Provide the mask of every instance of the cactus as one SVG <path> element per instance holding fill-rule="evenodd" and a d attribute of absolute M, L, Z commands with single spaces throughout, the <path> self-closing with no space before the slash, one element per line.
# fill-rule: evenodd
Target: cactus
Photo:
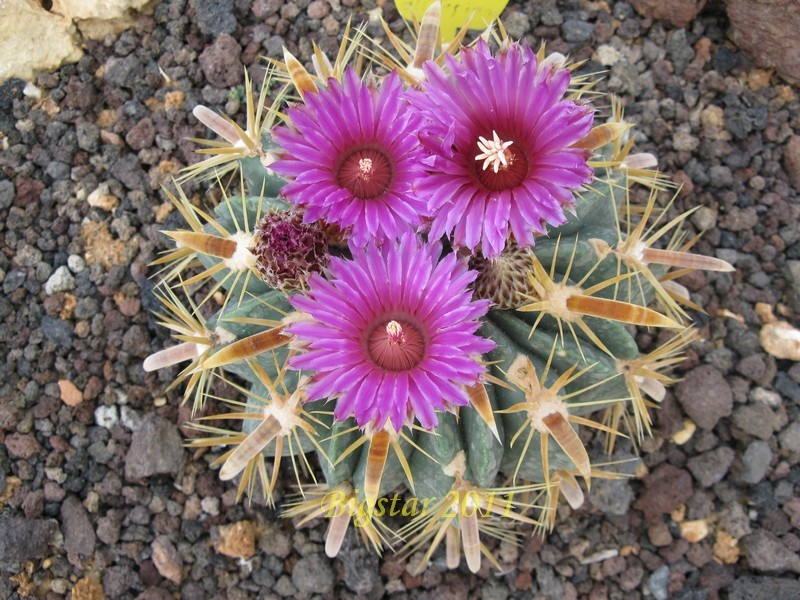
<path fill-rule="evenodd" d="M 656 200 L 670 186 L 655 170 L 655 157 L 631 153 L 633 139 L 616 102 L 603 124 L 586 100 L 594 82 L 575 75 L 564 57 L 509 41 L 501 27 L 493 34 L 494 52 L 485 41 L 458 49 L 465 30 L 438 54 L 436 1 L 423 17 L 414 51 L 385 29 L 400 58 L 368 47 L 363 29 L 347 27 L 342 47 L 333 63 L 315 46 L 312 73 L 289 53 L 271 68 L 257 101 L 248 80 L 246 128 L 199 106 L 193 113 L 225 141 L 205 143 L 208 159 L 188 169 L 187 177 L 237 173 L 240 186 L 209 211 L 195 207 L 180 190 L 169 195 L 188 227 L 165 233 L 177 246 L 159 259 L 161 320 L 180 342 L 147 358 L 147 371 L 189 362 L 177 379 L 197 409 L 211 403 L 219 412 L 192 423 L 204 435 L 189 444 L 224 448 L 216 460 L 222 480 L 239 479 L 239 495 L 259 493 L 272 504 L 281 464 L 294 468 L 299 494 L 284 514 L 306 521 L 319 516 L 329 520 L 325 552 L 335 556 L 351 523 L 374 551 L 393 546 L 408 555 L 422 550 L 421 569 L 444 540 L 448 567 L 457 567 L 462 555 L 474 573 L 483 557 L 500 568 L 485 542 L 487 536 L 514 541 L 521 523 L 542 531 L 553 528 L 560 495 L 577 508 L 592 478 L 622 476 L 593 464 L 578 432 L 582 426 L 606 433 L 609 452 L 620 435 L 639 440 L 651 429 L 649 409 L 663 399 L 670 372 L 693 337 L 685 307 L 696 308 L 674 279 L 689 269 L 731 270 L 725 262 L 688 253 L 693 242 L 680 233 L 684 214 L 672 219 Z M 670 331 L 658 349 L 641 355 L 631 331 L 634 326 Z M 219 378 L 239 392 L 238 397 L 214 397 L 209 384 Z M 630 204 L 634 185 L 651 191 L 642 210 Z M 398 530 L 388 527 L 386 516 L 411 517 Z M 367 74 L 360 73 L 363 54 L 376 59 Z M 208 424 L 209 418 L 231 423 L 230 429 Z"/>

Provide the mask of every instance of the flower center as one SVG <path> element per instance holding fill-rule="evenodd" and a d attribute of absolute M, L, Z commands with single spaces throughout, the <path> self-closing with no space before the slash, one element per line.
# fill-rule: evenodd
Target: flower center
<path fill-rule="evenodd" d="M 507 167 L 509 164 L 506 152 L 507 148 L 513 144 L 513 141 L 501 141 L 496 131 L 493 130 L 493 139 L 489 140 L 479 135 L 478 147 L 481 153 L 475 157 L 476 161 L 484 160 L 482 167 L 484 171 L 491 165 L 494 173 L 498 173 L 500 166 Z"/>
<path fill-rule="evenodd" d="M 354 196 L 360 199 L 370 199 L 382 195 L 391 184 L 394 174 L 391 160 L 383 151 L 373 147 L 361 147 L 349 151 L 340 162 L 335 170 L 338 185 L 349 190 Z"/>
<path fill-rule="evenodd" d="M 514 188 L 521 184 L 527 176 L 529 164 L 527 157 L 521 146 L 513 140 L 503 141 L 495 130 L 492 130 L 492 140 L 479 136 L 477 143 L 480 154 L 475 156 L 475 174 L 479 182 L 490 191 L 500 191 Z"/>
<path fill-rule="evenodd" d="M 422 328 L 409 319 L 400 318 L 388 320 L 382 319 L 366 334 L 366 348 L 369 358 L 379 367 L 387 371 L 404 371 L 412 369 L 420 363 L 424 356 L 427 344 Z"/>

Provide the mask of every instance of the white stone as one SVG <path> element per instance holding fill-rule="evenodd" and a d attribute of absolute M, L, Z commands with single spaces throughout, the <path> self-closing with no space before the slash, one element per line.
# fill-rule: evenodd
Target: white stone
<path fill-rule="evenodd" d="M 778 408 L 782 403 L 782 399 L 779 393 L 760 387 L 756 387 L 749 394 L 751 400 L 758 402 L 762 402 L 773 408 Z"/>
<path fill-rule="evenodd" d="M 219 498 L 211 496 L 206 496 L 201 501 L 201 507 L 204 512 L 212 516 L 217 516 L 219 513 Z"/>
<path fill-rule="evenodd" d="M 114 406 L 101 405 L 96 409 L 94 414 L 97 425 L 107 429 L 113 428 L 119 421 L 118 407 Z"/>
<path fill-rule="evenodd" d="M 61 266 L 54 271 L 45 284 L 45 294 L 50 295 L 73 290 L 75 286 L 75 282 L 69 269 L 65 266 Z"/>
<path fill-rule="evenodd" d="M 81 256 L 73 254 L 68 257 L 67 261 L 67 265 L 73 273 L 77 274 L 85 270 L 86 265 L 84 260 Z"/>
<path fill-rule="evenodd" d="M 136 431 L 141 427 L 142 421 L 142 416 L 135 410 L 128 406 L 123 405 L 120 410 L 121 421 L 123 426 L 130 431 Z"/>
<path fill-rule="evenodd" d="M 44 470 L 45 474 L 48 479 L 57 483 L 61 484 L 65 482 L 68 477 L 61 467 L 46 467 Z"/>
<path fill-rule="evenodd" d="M 24 86 L 23 91 L 23 95 L 30 98 L 37 100 L 42 99 L 42 90 L 30 81 Z"/>
<path fill-rule="evenodd" d="M 614 66 L 621 58 L 621 53 L 611 45 L 605 44 L 598 47 L 595 54 L 598 62 L 605 66 Z"/>

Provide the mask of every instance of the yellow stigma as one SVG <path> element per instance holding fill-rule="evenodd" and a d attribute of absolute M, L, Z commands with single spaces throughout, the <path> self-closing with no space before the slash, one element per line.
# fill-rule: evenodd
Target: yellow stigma
<path fill-rule="evenodd" d="M 499 137 L 496 131 L 492 130 L 493 139 L 489 140 L 483 137 L 479 137 L 478 149 L 482 152 L 474 158 L 478 161 L 484 160 L 482 167 L 484 171 L 491 165 L 496 174 L 499 170 L 500 166 L 508 166 L 509 162 L 505 150 L 512 145 L 513 141 L 509 141 L 503 142 Z"/>
<path fill-rule="evenodd" d="M 402 344 L 405 340 L 405 338 L 402 327 L 399 322 L 393 320 L 388 322 L 386 326 L 386 330 L 390 343 L 397 345 Z"/>
<path fill-rule="evenodd" d="M 359 177 L 363 179 L 368 179 L 372 175 L 373 169 L 373 163 L 372 159 L 368 158 L 363 158 L 359 160 Z"/>

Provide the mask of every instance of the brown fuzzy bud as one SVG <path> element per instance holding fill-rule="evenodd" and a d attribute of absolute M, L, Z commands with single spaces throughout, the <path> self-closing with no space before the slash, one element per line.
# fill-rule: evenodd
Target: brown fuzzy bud
<path fill-rule="evenodd" d="M 488 259 L 480 255 L 472 257 L 469 264 L 470 268 L 478 272 L 478 276 L 473 284 L 474 295 L 475 299 L 490 299 L 497 308 L 504 309 L 515 309 L 530 302 L 535 293 L 528 276 L 531 271 L 531 259 L 530 250 L 518 248 L 513 242 L 509 242 L 501 255 L 493 259 Z"/>
<path fill-rule="evenodd" d="M 255 230 L 257 241 L 254 252 L 257 260 L 257 268 L 263 280 L 271 287 L 285 291 L 303 290 L 311 273 L 320 273 L 328 264 L 328 247 L 323 229 L 318 223 L 304 223 L 301 214 L 279 211 L 265 213 Z"/>

